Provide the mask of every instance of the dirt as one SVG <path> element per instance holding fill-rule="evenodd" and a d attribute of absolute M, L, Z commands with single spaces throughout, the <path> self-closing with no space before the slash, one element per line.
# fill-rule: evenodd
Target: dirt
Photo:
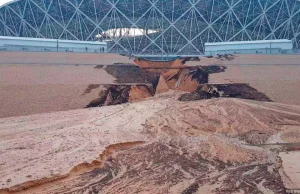
<path fill-rule="evenodd" d="M 80 65 L 109 65 L 118 64 L 125 63 L 123 64 L 133 63 L 133 60 L 130 59 L 130 57 L 124 56 L 118 54 L 110 53 L 82 53 L 64 52 L 66 53 L 60 52 L 0 52 L 0 64 L 35 64 L 42 65 L 40 64 L 47 65 Z"/>
<path fill-rule="evenodd" d="M 96 89 L 100 87 L 100 84 L 92 84 L 88 85 L 83 94 L 83 95 L 88 94 L 92 92 L 92 90 Z"/>
<path fill-rule="evenodd" d="M 161 73 L 168 71 L 169 68 L 172 68 L 170 69 L 177 67 L 177 68 L 182 67 L 184 67 L 184 59 L 178 59 L 171 61 L 151 61 L 143 59 L 136 58 L 134 61 L 138 66 L 144 69 L 144 68 L 149 70 L 153 69 L 153 71 Z"/>
<path fill-rule="evenodd" d="M 159 94 L 164 93 L 169 91 L 169 87 L 166 82 L 165 78 L 162 76 L 164 75 L 160 75 L 160 76 L 156 89 L 155 94 Z"/>
<path fill-rule="evenodd" d="M 239 136 L 240 140 L 244 141 L 248 144 L 254 144 L 259 145 L 257 144 L 262 144 L 266 143 L 271 136 L 271 134 L 263 132 L 262 132 L 259 130 L 256 130 L 252 131 L 246 132 L 242 134 Z"/>
<path fill-rule="evenodd" d="M 86 108 L 97 107 L 114 105 L 132 102 L 148 98 L 154 96 L 154 91 L 152 87 L 148 85 L 144 84 L 130 85 L 124 85 L 117 84 L 119 85 L 102 85 L 103 89 L 100 91 L 98 95 L 99 97 L 91 101 L 86 107 Z M 98 88 L 101 86 L 99 85 L 91 85 L 87 88 L 85 93 L 89 92 L 93 89 Z"/>
<path fill-rule="evenodd" d="M 217 84 L 224 83 L 222 84 L 233 83 L 246 83 L 250 85 L 250 86 L 267 95 L 271 100 L 275 102 L 293 105 L 300 105 L 299 96 L 300 98 L 300 65 L 288 65 L 289 59 L 285 56 L 278 56 L 278 59 L 281 65 L 276 65 L 275 61 L 276 57 L 271 57 L 275 59 L 273 64 L 266 65 L 259 65 L 255 59 L 258 58 L 264 64 L 263 62 L 266 61 L 266 63 L 273 62 L 264 57 L 257 56 L 251 60 L 248 58 L 243 57 L 239 62 L 243 62 L 242 59 L 249 62 L 248 65 L 241 63 L 245 65 L 226 65 L 227 68 L 225 72 L 210 75 L 209 80 L 209 84 Z M 295 56 L 290 56 L 291 59 L 295 60 L 296 64 Z"/>
<path fill-rule="evenodd" d="M 152 84 L 152 85 L 154 89 L 155 90 L 159 81 L 160 75 L 159 73 L 151 72 L 144 70 L 135 65 L 129 64 L 125 64 L 127 65 L 119 65 L 99 66 L 94 67 L 98 69 L 103 69 L 109 74 L 116 78 L 115 83 L 122 84 Z"/>
<path fill-rule="evenodd" d="M 247 84 L 207 84 L 203 85 L 199 85 L 196 91 L 191 93 L 185 94 L 184 94 L 178 99 L 181 101 L 186 101 L 199 100 L 215 98 L 237 98 L 253 100 L 260 101 L 271 102 L 270 98 L 268 97 L 264 94 L 258 91 L 254 88 L 250 86 Z"/>
<path fill-rule="evenodd" d="M 187 91 L 191 92 L 196 90 L 199 84 L 208 83 L 209 74 L 224 72 L 226 68 L 222 66 L 215 65 L 209 66 L 190 66 L 184 65 L 190 61 L 197 62 L 201 62 L 199 58 L 181 58 L 173 61 L 151 61 L 140 59 L 136 59 L 135 62 L 139 67 L 149 72 L 160 73 L 164 78 L 167 85 L 169 89 L 183 91 Z"/>
<path fill-rule="evenodd" d="M 298 166 L 297 159 L 290 160 L 290 155 L 281 153 L 295 151 L 292 156 L 299 159 L 300 125 L 300 107 L 274 103 L 267 96 L 246 84 L 208 84 L 211 74 L 224 72 L 226 68 L 221 66 L 188 66 L 189 63 L 202 63 L 198 57 L 167 62 L 151 62 L 144 60 L 137 60 L 138 66 L 128 64 L 100 65 L 94 67 L 94 71 L 106 72 L 116 78 L 116 83 L 104 84 L 90 81 L 81 92 L 82 97 L 95 95 L 94 99 L 84 109 L 46 114 L 0 119 L 0 194 L 9 194 L 17 192 L 21 194 L 80 193 L 117 193 L 121 194 L 134 193 L 180 193 L 184 194 L 197 193 L 213 194 L 245 193 L 256 194 L 271 193 L 280 194 L 286 192 L 286 176 L 298 180 L 298 175 L 289 169 Z M 217 57 L 219 61 L 233 62 L 236 56 L 226 55 Z"/>
<path fill-rule="evenodd" d="M 24 65 L 26 64 L 12 65 L 0 65 L 0 118 L 9 117 L 20 116 L 70 110 L 84 108 L 89 102 L 97 97 L 100 89 L 96 88 L 91 90 L 85 90 L 89 87 L 104 84 L 113 84 L 115 78 L 104 71 L 100 69 L 94 69 L 94 66 L 84 65 L 77 66 L 73 65 Z M 23 61 L 27 61 L 26 56 Z"/>
<path fill-rule="evenodd" d="M 196 154 L 190 155 L 186 154 L 182 155 L 174 148 L 162 143 L 155 143 L 144 146 L 141 146 L 118 154 L 111 162 L 107 162 L 105 167 L 83 175 L 80 177 L 86 181 L 95 179 L 96 176 L 107 175 L 102 180 L 94 182 L 82 188 L 74 190 L 79 193 L 92 192 L 96 193 L 100 192 L 115 193 L 141 193 L 145 192 L 158 193 L 180 193 L 184 194 L 189 193 L 223 193 L 242 192 L 255 194 L 264 193 L 257 185 L 261 184 L 261 187 L 274 193 L 284 193 L 284 188 L 277 171 L 269 172 L 268 169 L 272 165 L 248 165 L 237 167 L 229 166 L 222 163 L 209 161 Z M 114 174 L 122 174 L 123 178 L 114 179 L 113 170 Z M 122 172 L 122 166 L 126 166 L 127 172 Z M 67 188 L 59 191 L 69 193 Z M 215 171 L 215 175 L 209 176 L 211 171 Z M 210 191 L 208 192 L 202 187 L 208 187 Z M 239 178 L 244 175 L 242 180 Z M 225 169 L 232 167 L 230 170 Z M 164 173 L 160 173 L 163 169 Z M 146 160 L 141 160 L 142 157 Z"/>
<path fill-rule="evenodd" d="M 133 102 L 148 99 L 146 98 L 153 97 L 155 93 L 155 92 L 151 86 L 145 85 L 139 84 L 141 85 L 137 85 L 131 86 L 131 87 L 129 95 L 129 101 L 127 102 Z"/>
<path fill-rule="evenodd" d="M 107 160 L 109 160 L 112 155 L 116 152 L 122 150 L 124 150 L 146 143 L 142 141 L 138 141 L 136 142 L 128 142 L 124 143 L 112 144 L 106 147 L 104 151 L 100 154 L 98 158 L 89 163 L 82 163 L 72 168 L 72 169 L 68 174 L 62 175 L 55 175 L 35 181 L 30 181 L 17 185 L 14 186 L 8 189 L 0 190 L 0 193 L 11 193 L 20 192 L 26 190 L 26 192 L 31 192 L 32 187 L 33 188 L 37 188 L 40 186 L 45 187 L 46 185 L 50 185 L 56 182 L 61 181 L 71 181 L 72 177 L 79 176 L 83 173 L 91 172 L 99 168 L 102 168 Z"/>
<path fill-rule="evenodd" d="M 1 177 L 2 193 L 10 193 L 8 189 L 21 189 L 28 186 L 28 190 L 20 190 L 19 193 L 112 193 L 187 193 L 191 192 L 200 193 L 285 193 L 283 182 L 279 175 L 280 160 L 276 159 L 281 148 L 274 149 L 269 146 L 247 145 L 260 134 L 271 136 L 277 135 L 284 131 L 284 126 L 300 125 L 300 107 L 285 106 L 280 104 L 238 99 L 232 99 L 224 98 L 190 102 L 177 102 L 177 92 L 170 92 L 142 102 L 113 106 L 16 118 L 0 119 L 2 146 L 0 151 Z M 110 150 L 108 145 L 126 145 L 126 142 L 144 142 L 130 147 L 119 146 L 121 149 Z M 103 154 L 107 157 L 98 157 Z"/>
<path fill-rule="evenodd" d="M 130 64 L 119 66 L 121 65 L 112 65 L 104 67 L 103 66 L 95 67 L 96 68 L 103 68 L 109 74 L 116 78 L 116 83 L 144 83 L 151 84 L 156 92 L 156 90 L 159 82 L 161 82 L 158 93 L 164 92 L 170 90 L 168 89 L 183 91 L 195 91 L 198 85 L 204 83 L 208 83 L 209 75 L 215 73 L 219 73 L 225 71 L 225 67 L 215 65 L 211 66 L 197 67 L 192 67 L 184 66 L 184 59 L 179 59 L 175 61 L 165 62 L 152 62 L 139 59 L 135 61 L 139 66 L 131 65 Z"/>

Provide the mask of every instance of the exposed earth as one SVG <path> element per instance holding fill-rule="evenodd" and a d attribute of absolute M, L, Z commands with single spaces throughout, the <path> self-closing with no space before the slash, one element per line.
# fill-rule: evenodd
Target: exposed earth
<path fill-rule="evenodd" d="M 10 193 L 14 192 L 25 193 L 256 193 L 285 193 L 285 188 L 280 176 L 281 162 L 277 157 L 280 151 L 285 151 L 287 146 L 281 146 L 276 143 L 292 143 L 299 140 L 300 112 L 300 107 L 283 105 L 275 103 L 223 98 L 190 102 L 178 102 L 178 92 L 169 92 L 141 102 L 97 108 L 13 118 L 0 119 L 1 132 L 0 183 L 2 189 L 0 193 Z M 299 138 L 293 139 L 285 138 L 291 135 Z"/>
<path fill-rule="evenodd" d="M 262 87 L 257 87 L 253 82 L 229 76 L 235 67 L 225 64 L 248 59 L 243 56 L 226 55 L 201 59 L 196 58 L 180 59 L 170 62 L 152 62 L 142 59 L 122 62 L 122 57 L 117 57 L 118 62 L 94 65 L 93 55 L 89 55 L 89 65 L 72 64 L 72 57 L 67 59 L 67 65 L 55 65 L 51 64 L 37 65 L 12 64 L 0 65 L 0 86 L 1 108 L 0 117 L 0 194 L 23 193 L 27 194 L 76 193 L 80 194 L 117 193 L 147 193 L 152 194 L 179 193 L 183 194 L 202 193 L 209 194 L 244 193 L 248 194 L 295 193 L 300 189 L 299 171 L 300 131 L 300 106 L 294 104 L 280 103 Z M 277 80 L 286 80 L 288 76 L 296 74 L 297 65 L 292 73 L 280 66 L 285 75 L 280 74 L 275 67 Z M 52 55 L 41 55 L 30 62 L 56 57 Z M 282 87 L 275 87 L 271 88 L 283 97 Z M 103 55 L 103 61 L 109 61 L 109 57 Z M 52 62 L 59 63 L 59 57 Z M 288 81 L 298 81 L 296 77 Z M 265 72 L 270 66 L 262 68 Z M 249 72 L 243 78 L 251 76 Z M 74 55 L 75 61 L 80 56 Z M 254 72 L 258 71 L 254 65 Z"/>
<path fill-rule="evenodd" d="M 157 81 L 158 76 L 162 73 L 166 83 L 161 83 L 156 90 L 157 93 L 165 92 L 170 89 L 181 90 L 192 92 L 197 89 L 199 82 L 191 79 L 191 76 L 186 77 L 187 67 L 219 65 L 227 70 L 209 74 L 208 83 L 213 84 L 236 83 L 244 83 L 248 84 L 253 88 L 266 95 L 275 102 L 300 105 L 299 97 L 300 73 L 300 55 L 241 55 L 237 56 L 203 57 L 199 60 L 181 61 L 177 61 L 173 64 L 163 64 L 164 70 L 159 63 L 155 70 L 155 64 L 143 61 L 136 61 L 127 57 L 114 54 L 72 53 L 60 53 L 0 52 L 0 118 L 71 110 L 83 108 L 99 97 L 102 87 L 97 88 L 88 93 L 84 94 L 89 85 L 108 85 L 125 83 L 130 85 L 134 85 L 144 83 L 151 84 L 156 87 L 154 82 Z M 132 66 L 135 68 L 136 72 L 132 77 Z M 135 62 L 143 68 L 133 66 Z M 145 71 L 153 73 L 145 75 Z M 183 80 L 180 85 L 178 80 Z M 102 68 L 94 68 L 97 66 Z M 159 80 L 163 80 L 160 76 Z"/>

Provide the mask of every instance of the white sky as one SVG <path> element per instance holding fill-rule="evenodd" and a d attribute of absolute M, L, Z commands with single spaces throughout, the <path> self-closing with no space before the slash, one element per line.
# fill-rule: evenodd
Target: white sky
<path fill-rule="evenodd" d="M 0 6 L 4 4 L 5 3 L 10 2 L 8 1 L 13 1 L 11 0 L 0 0 Z"/>

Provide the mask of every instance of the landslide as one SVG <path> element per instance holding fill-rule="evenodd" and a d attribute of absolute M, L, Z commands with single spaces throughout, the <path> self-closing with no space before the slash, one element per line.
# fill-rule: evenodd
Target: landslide
<path fill-rule="evenodd" d="M 143 84 L 138 84 L 136 85 L 102 85 L 104 88 L 98 93 L 99 97 L 90 102 L 86 107 L 86 108 L 97 107 L 115 105 L 136 101 L 147 98 L 152 97 L 154 94 L 153 88 L 151 86 Z M 85 93 L 91 89 L 92 88 L 93 89 L 100 86 L 101 85 L 91 85 L 86 89 Z"/>
<path fill-rule="evenodd" d="M 160 62 L 162 61 L 151 61 L 140 59 L 136 59 L 135 62 L 138 65 L 126 64 L 118 65 L 98 66 L 94 67 L 98 69 L 103 69 L 109 74 L 116 78 L 116 83 L 121 84 L 148 84 L 152 85 L 153 89 L 156 94 L 166 92 L 171 89 L 173 90 L 186 91 L 191 92 L 195 91 L 200 84 L 208 83 L 209 76 L 210 74 L 224 72 L 226 67 L 216 65 L 206 66 L 187 66 L 183 64 L 189 59 L 178 59 L 174 61 Z"/>
<path fill-rule="evenodd" d="M 136 59 L 135 62 L 139 67 L 148 72 L 161 74 L 164 79 L 164 81 L 167 85 L 169 89 L 175 90 L 192 92 L 196 90 L 199 84 L 208 83 L 209 76 L 210 74 L 224 72 L 227 67 L 215 65 L 207 66 L 199 66 L 201 63 L 200 59 L 188 58 L 181 58 L 173 61 L 151 61 L 143 59 Z M 189 61 L 199 62 L 198 66 L 190 66 L 184 65 Z"/>
<path fill-rule="evenodd" d="M 126 106 L 106 107 L 102 109 L 86 110 L 80 110 L 91 115 L 84 121 L 78 121 L 77 126 L 72 121 L 62 130 L 54 131 L 52 136 L 44 136 L 46 140 L 52 141 L 59 134 L 65 135 L 64 141 L 84 144 L 80 149 L 72 150 L 72 155 L 81 155 L 96 146 L 101 140 L 106 141 L 113 137 L 119 138 L 130 139 L 138 134 L 142 136 L 145 143 L 122 150 L 115 150 L 112 154 L 108 154 L 104 161 L 78 165 L 72 172 L 80 172 L 66 179 L 39 187 L 24 193 L 131 193 L 208 193 L 265 193 L 262 191 L 269 191 L 269 193 L 284 193 L 284 187 L 278 172 L 278 166 L 281 162 L 276 160 L 277 154 L 280 149 L 276 147 L 271 149 L 261 146 L 250 145 L 263 134 L 261 143 L 265 143 L 272 136 L 276 135 L 282 131 L 284 126 L 295 126 L 300 125 L 300 107 L 289 106 L 273 103 L 248 100 L 223 98 L 199 101 L 183 102 L 176 101 L 178 93 L 174 91 L 163 95 L 154 97 L 149 100 L 132 104 Z M 41 135 L 47 135 L 49 124 L 65 120 L 66 113 L 59 113 L 51 121 L 48 115 L 40 125 Z M 73 141 L 86 134 L 86 141 Z M 59 159 L 59 153 L 54 153 L 50 158 Z M 20 126 L 28 127 L 21 119 Z M 86 147 L 86 143 L 90 143 L 91 147 Z M 23 140 L 23 133 L 18 138 Z M 5 143 L 14 146 L 13 142 Z M 36 139 L 30 138 L 30 143 Z M 33 123 L 26 124 L 32 127 Z M 35 146 L 27 152 L 34 150 Z M 36 133 L 31 135 L 36 138 Z M 91 86 L 91 90 L 97 86 Z M 80 118 L 85 116 L 80 114 Z M 38 120 L 33 120 L 34 124 Z M 69 133 L 67 140 L 65 137 Z"/>
<path fill-rule="evenodd" d="M 254 88 L 250 86 L 247 84 L 202 84 L 198 86 L 197 90 L 190 93 L 184 94 L 178 99 L 181 101 L 191 101 L 207 99 L 224 97 L 227 98 L 237 98 L 253 100 L 260 101 L 271 102 L 270 98 L 268 97 L 264 94 L 258 91 Z"/>
<path fill-rule="evenodd" d="M 300 112 L 276 103 L 270 103 L 253 101 L 249 100 L 221 98 L 222 99 L 213 99 L 201 101 L 182 102 L 176 103 L 159 112 L 147 120 L 146 128 L 145 132 L 152 136 L 164 135 L 171 136 L 207 136 L 219 134 L 229 137 L 243 137 L 251 132 L 258 132 L 270 136 L 277 133 L 285 125 L 300 125 Z"/>
<path fill-rule="evenodd" d="M 161 74 L 153 72 L 149 72 L 135 65 L 131 64 L 124 64 L 120 65 L 117 65 L 99 66 L 94 67 L 97 69 L 102 68 L 109 74 L 116 78 L 116 83 L 119 84 L 134 84 L 132 83 L 139 84 L 150 84 L 152 85 L 154 90 L 156 89 L 159 79 L 160 75 Z"/>

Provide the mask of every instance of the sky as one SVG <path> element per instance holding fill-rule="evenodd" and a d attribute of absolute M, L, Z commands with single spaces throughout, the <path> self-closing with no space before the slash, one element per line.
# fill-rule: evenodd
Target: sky
<path fill-rule="evenodd" d="M 10 1 L 13 1 L 11 0 L 0 0 L 0 6 Z"/>

